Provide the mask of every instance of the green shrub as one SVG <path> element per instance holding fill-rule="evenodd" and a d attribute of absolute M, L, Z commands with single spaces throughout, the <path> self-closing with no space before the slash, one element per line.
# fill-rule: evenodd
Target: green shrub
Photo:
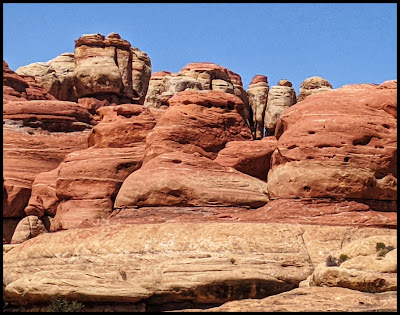
<path fill-rule="evenodd" d="M 376 250 L 379 251 L 379 250 L 384 248 L 387 246 L 382 242 L 378 242 L 376 245 Z"/>
<path fill-rule="evenodd" d="M 350 259 L 350 257 L 344 254 L 341 254 L 339 260 L 339 264 L 340 264 L 349 259 Z"/>
<path fill-rule="evenodd" d="M 81 311 L 84 306 L 84 304 L 80 302 L 74 301 L 70 302 L 64 299 L 55 298 L 57 299 L 53 299 L 46 309 L 46 312 L 77 312 Z"/>

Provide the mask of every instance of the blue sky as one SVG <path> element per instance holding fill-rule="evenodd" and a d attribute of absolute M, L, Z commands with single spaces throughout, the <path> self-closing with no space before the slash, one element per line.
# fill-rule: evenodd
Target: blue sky
<path fill-rule="evenodd" d="M 74 52 L 74 41 L 83 34 L 96 33 L 107 35 L 112 32 L 117 32 L 134 46 L 146 52 L 151 59 L 153 72 L 164 70 L 177 72 L 189 62 L 212 62 L 228 68 L 241 75 L 245 90 L 255 74 L 262 74 L 268 77 L 270 86 L 275 85 L 281 79 L 290 79 L 297 94 L 302 81 L 310 76 L 319 75 L 330 81 L 334 88 L 353 83 L 378 83 L 397 78 L 397 3 L 368 4 L 346 3 L 291 3 L 283 4 L 275 3 L 115 3 L 48 3 L 36 4 L 9 3 L 3 5 L 3 58 L 12 70 L 34 62 L 47 61 L 64 52 Z"/>

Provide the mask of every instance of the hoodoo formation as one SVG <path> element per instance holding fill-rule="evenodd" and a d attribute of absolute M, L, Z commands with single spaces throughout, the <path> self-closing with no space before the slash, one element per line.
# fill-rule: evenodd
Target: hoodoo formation
<path fill-rule="evenodd" d="M 268 81 L 268 73 L 256 74 L 246 90 L 239 75 L 222 65 L 196 61 L 183 66 L 179 72 L 161 71 L 152 73 L 150 56 L 115 33 L 107 35 L 88 34 L 76 39 L 74 52 L 64 53 L 48 61 L 23 66 L 14 71 L 3 61 L 3 311 L 44 311 L 55 298 L 82 303 L 83 311 L 328 311 L 397 311 L 397 80 L 366 84 L 354 84 L 333 88 L 330 82 L 318 76 L 306 78 L 300 87 L 294 87 L 287 77 L 274 84 Z"/>

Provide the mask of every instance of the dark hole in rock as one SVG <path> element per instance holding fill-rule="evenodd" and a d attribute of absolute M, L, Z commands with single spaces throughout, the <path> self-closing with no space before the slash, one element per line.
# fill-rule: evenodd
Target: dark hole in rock
<path fill-rule="evenodd" d="M 182 160 L 177 159 L 173 159 L 172 162 L 172 163 L 177 164 L 178 164 L 182 163 Z"/>
<path fill-rule="evenodd" d="M 305 186 L 303 187 L 304 191 L 309 191 L 312 189 L 308 186 Z"/>
<path fill-rule="evenodd" d="M 315 134 L 315 131 L 310 131 L 307 133 L 311 134 Z"/>
<path fill-rule="evenodd" d="M 373 137 L 374 136 L 370 136 L 366 135 L 366 136 L 361 137 L 363 138 L 353 140 L 353 145 L 366 145 L 370 142 Z"/>
<path fill-rule="evenodd" d="M 350 157 L 349 159 L 349 157 L 345 157 L 344 160 L 345 162 L 349 162 Z"/>
<path fill-rule="evenodd" d="M 390 127 L 390 126 L 386 124 L 382 124 L 383 127 L 387 129 L 391 128 Z"/>

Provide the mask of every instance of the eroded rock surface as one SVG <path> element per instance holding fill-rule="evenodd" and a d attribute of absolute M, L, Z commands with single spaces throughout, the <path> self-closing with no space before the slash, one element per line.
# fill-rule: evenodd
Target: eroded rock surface
<path fill-rule="evenodd" d="M 48 93 L 49 93 L 59 100 L 70 101 L 76 102 L 77 98 L 73 81 L 73 73 L 75 65 L 74 54 L 66 52 L 47 62 L 38 62 L 21 67 L 16 70 L 16 73 L 23 75 L 33 76 L 38 84 Z"/>
<path fill-rule="evenodd" d="M 283 291 L 292 298 L 283 299 L 290 307 L 315 306 L 315 310 L 322 306 L 333 305 L 332 297 L 327 301 L 328 292 L 350 294 L 349 299 L 341 304 L 344 308 L 354 306 L 353 296 L 365 303 L 365 309 L 373 309 L 375 298 L 383 297 L 381 308 L 385 310 L 386 296 L 392 308 L 393 294 L 385 293 L 378 296 L 342 288 L 295 288 L 315 270 L 312 261 L 321 249 L 325 253 L 334 252 L 364 238 L 378 233 L 378 229 L 364 229 L 357 230 L 341 227 L 307 226 L 284 224 L 246 223 L 171 223 L 130 225 L 105 223 L 91 228 L 81 228 L 41 235 L 4 251 L 4 299 L 21 305 L 47 302 L 55 295 L 71 299 L 78 298 L 84 302 L 144 303 L 149 306 L 188 302 L 205 305 L 212 303 L 221 304 L 230 300 L 251 298 L 253 302 L 262 302 L 261 298 L 267 297 L 278 302 Z M 319 296 L 318 301 L 311 305 L 301 301 L 309 300 L 312 294 Z M 379 229 L 382 234 L 395 235 L 397 231 Z M 262 303 L 271 307 L 276 303 Z M 295 298 L 301 292 L 300 301 Z M 246 305 L 247 309 L 251 310 L 252 305 Z"/>
<path fill-rule="evenodd" d="M 266 106 L 265 115 L 263 120 L 266 131 L 266 135 L 275 135 L 275 131 L 276 125 L 283 112 L 290 107 L 296 103 L 296 95 L 291 82 L 287 80 L 280 80 L 276 86 L 272 86 L 269 91 L 268 96 L 268 102 Z"/>
<path fill-rule="evenodd" d="M 226 68 L 216 64 L 207 62 L 195 62 L 189 64 L 184 67 L 177 73 L 173 73 L 166 71 L 162 71 L 152 74 L 147 95 L 146 96 L 145 106 L 151 108 L 167 108 L 169 105 L 169 100 L 179 92 L 186 91 L 213 90 L 236 95 L 241 99 L 244 105 L 238 110 L 247 123 L 249 127 L 251 127 L 249 103 L 247 94 L 243 87 L 240 75 Z"/>
<path fill-rule="evenodd" d="M 30 76 L 22 76 L 16 73 L 10 69 L 7 63 L 3 59 L 3 104 L 9 101 L 32 100 L 53 100 L 56 98 L 48 93 L 39 85 L 37 83 L 34 77 Z"/>
<path fill-rule="evenodd" d="M 223 166 L 207 158 L 180 152 L 171 152 L 159 155 L 148 162 L 137 171 L 127 177 L 118 193 L 115 202 L 115 207 L 144 206 L 170 206 L 174 205 L 185 206 L 242 206 L 254 208 L 260 207 L 268 202 L 267 185 L 262 181 L 228 167 Z"/>
<path fill-rule="evenodd" d="M 393 108 L 397 108 L 397 90 L 396 85 L 385 86 L 364 84 L 366 85 L 347 86 L 334 90 L 309 96 L 303 101 L 286 110 L 278 122 L 276 135 L 278 140 L 277 149 L 272 156 L 272 167 L 268 175 L 268 186 L 271 199 L 286 198 L 325 198 L 353 200 L 366 205 L 376 211 L 383 211 L 378 213 L 384 221 L 389 218 L 387 212 L 396 212 L 397 188 L 397 122 L 393 114 Z"/>
<path fill-rule="evenodd" d="M 307 96 L 331 90 L 332 89 L 332 85 L 330 82 L 323 78 L 318 76 L 314 76 L 304 80 L 301 85 L 300 88 L 299 94 L 297 98 L 297 102 L 303 101 Z"/>
<path fill-rule="evenodd" d="M 73 75 L 74 77 L 74 84 L 78 98 L 93 97 L 100 100 L 107 100 L 114 104 L 131 103 L 139 103 L 143 104 L 151 74 L 151 63 L 147 54 L 134 47 L 127 41 L 123 39 L 116 33 L 111 33 L 106 37 L 100 34 L 92 34 L 84 35 L 75 41 L 75 50 L 74 54 L 75 66 Z"/>
<path fill-rule="evenodd" d="M 224 166 L 232 167 L 239 171 L 249 175 L 263 180 L 267 180 L 267 175 L 270 168 L 272 154 L 276 147 L 276 138 L 272 136 L 273 137 L 265 137 L 261 140 L 249 141 L 233 141 L 226 144 L 225 148 L 220 151 L 215 161 Z"/>
<path fill-rule="evenodd" d="M 389 291 L 397 291 L 397 236 L 377 235 L 363 239 L 354 241 L 348 244 L 328 257 L 326 263 L 322 263 L 317 266 L 311 276 L 307 279 L 306 283 L 310 286 L 342 287 L 364 292 L 368 292 L 375 293 Z"/>
<path fill-rule="evenodd" d="M 266 76 L 260 75 L 256 75 L 252 80 L 249 85 L 247 92 L 249 100 L 249 104 L 252 111 L 254 131 L 254 139 L 260 139 L 264 137 L 264 118 L 265 112 L 267 105 L 269 89 L 268 80 Z"/>
<path fill-rule="evenodd" d="M 234 95 L 217 91 L 183 91 L 172 97 L 169 101 L 170 106 L 160 118 L 154 128 L 147 137 L 146 142 L 146 150 L 144 163 L 162 153 L 177 151 L 192 153 L 196 152 L 201 155 L 212 159 L 216 158 L 219 151 L 224 148 L 225 144 L 230 141 L 243 140 L 249 140 L 252 138 L 250 129 L 243 118 L 239 113 L 240 109 L 243 108 L 243 103 L 240 98 Z"/>
<path fill-rule="evenodd" d="M 397 294 L 394 292 L 388 292 L 380 294 L 367 293 L 343 288 L 313 287 L 311 288 L 297 288 L 293 290 L 262 299 L 248 299 L 228 302 L 219 307 L 203 309 L 179 310 L 189 312 L 274 312 L 366 312 L 397 312 Z"/>

